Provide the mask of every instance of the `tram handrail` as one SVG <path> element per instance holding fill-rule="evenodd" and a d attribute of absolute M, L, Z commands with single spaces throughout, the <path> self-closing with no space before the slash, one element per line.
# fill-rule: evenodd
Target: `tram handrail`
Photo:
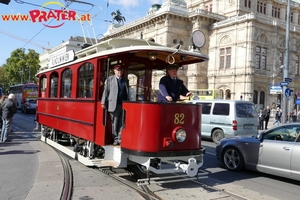
<path fill-rule="evenodd" d="M 154 102 L 157 102 L 157 96 L 152 88 L 147 87 L 139 85 L 135 84 L 137 85 L 130 85 L 130 87 L 133 86 L 139 87 L 150 91 L 153 95 L 154 99 Z"/>

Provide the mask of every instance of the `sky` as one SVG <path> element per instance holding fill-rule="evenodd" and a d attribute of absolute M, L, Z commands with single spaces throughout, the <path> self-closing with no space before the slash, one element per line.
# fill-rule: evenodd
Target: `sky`
<path fill-rule="evenodd" d="M 163 0 L 49 0 L 11 0 L 10 5 L 0 4 L 0 42 L 1 46 L 0 51 L 0 66 L 6 63 L 6 59 L 10 57 L 11 52 L 19 48 L 25 48 L 27 53 L 28 49 L 32 49 L 39 53 L 44 52 L 46 47 L 50 49 L 58 45 L 67 40 L 72 36 L 81 36 L 101 38 L 108 28 L 111 23 L 112 18 L 111 13 L 119 10 L 126 20 L 124 24 L 126 24 L 145 16 L 153 4 L 162 4 Z M 49 14 L 50 9 L 55 10 L 62 10 L 63 5 L 65 10 L 69 10 L 70 15 L 72 18 L 72 13 L 76 12 L 76 16 L 80 16 L 87 17 L 89 13 L 91 21 L 82 23 L 78 21 L 62 20 L 54 20 L 51 18 L 47 21 L 40 22 L 36 20 L 36 22 L 30 21 L 24 21 L 20 20 L 16 21 L 4 19 L 3 16 L 22 15 L 30 15 L 30 13 L 38 13 L 42 12 Z M 61 25 L 60 27 L 54 28 L 53 27 Z M 56 13 L 54 10 L 51 14 Z"/>

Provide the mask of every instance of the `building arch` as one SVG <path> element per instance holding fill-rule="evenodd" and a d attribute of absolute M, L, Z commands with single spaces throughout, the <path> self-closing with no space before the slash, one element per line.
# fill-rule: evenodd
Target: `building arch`
<path fill-rule="evenodd" d="M 228 99 L 228 95 L 229 95 L 230 99 L 231 98 L 231 92 L 230 88 L 226 85 L 219 85 L 215 88 L 213 89 L 217 89 L 221 91 L 220 92 L 221 99 Z M 230 94 L 228 94 L 225 92 L 228 91 L 230 92 Z"/>
<path fill-rule="evenodd" d="M 262 33 L 261 34 L 257 36 L 256 41 L 262 44 L 268 44 L 269 42 L 269 40 L 266 34 Z"/>
<path fill-rule="evenodd" d="M 231 44 L 232 43 L 232 39 L 230 35 L 225 35 L 221 37 L 219 41 L 219 46 Z"/>
<path fill-rule="evenodd" d="M 258 109 L 263 108 L 265 107 L 266 101 L 266 96 L 267 92 L 265 91 L 267 91 L 265 87 L 261 86 L 254 85 L 256 86 L 254 86 L 253 97 L 253 102 L 257 107 Z"/>

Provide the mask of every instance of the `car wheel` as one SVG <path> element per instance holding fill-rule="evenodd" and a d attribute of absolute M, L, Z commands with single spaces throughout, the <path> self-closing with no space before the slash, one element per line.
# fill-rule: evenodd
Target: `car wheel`
<path fill-rule="evenodd" d="M 21 108 L 21 112 L 24 113 L 24 110 L 22 106 Z"/>
<path fill-rule="evenodd" d="M 225 137 L 224 134 L 224 133 L 221 129 L 217 129 L 213 131 L 212 135 L 212 139 L 214 143 L 218 144 L 219 141 Z"/>
<path fill-rule="evenodd" d="M 244 169 L 244 160 L 242 155 L 240 151 L 237 149 L 233 147 L 230 147 L 225 149 L 223 155 L 222 153 L 222 158 L 225 165 L 228 170 L 233 171 L 242 171 L 240 170 Z"/>

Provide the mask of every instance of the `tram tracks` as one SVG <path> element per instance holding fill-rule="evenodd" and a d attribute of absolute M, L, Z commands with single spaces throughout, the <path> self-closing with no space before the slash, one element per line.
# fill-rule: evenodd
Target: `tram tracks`
<path fill-rule="evenodd" d="M 55 150 L 59 156 L 61 160 L 62 165 L 64 170 L 64 183 L 60 200 L 70 200 L 72 199 L 73 185 L 73 175 L 71 166 L 67 157 L 63 153 L 58 150 Z"/>
<path fill-rule="evenodd" d="M 134 190 L 142 197 L 147 200 L 162 200 L 162 198 L 161 198 L 152 192 L 146 185 L 138 186 L 136 182 L 137 178 L 137 174 L 130 170 L 122 170 L 123 172 L 128 174 L 132 180 L 131 181 L 121 177 L 120 174 L 113 170 L 112 169 L 111 167 L 106 167 L 108 168 L 99 168 L 99 171 L 107 175 L 116 181 L 117 181 L 123 185 L 124 185 Z"/>

